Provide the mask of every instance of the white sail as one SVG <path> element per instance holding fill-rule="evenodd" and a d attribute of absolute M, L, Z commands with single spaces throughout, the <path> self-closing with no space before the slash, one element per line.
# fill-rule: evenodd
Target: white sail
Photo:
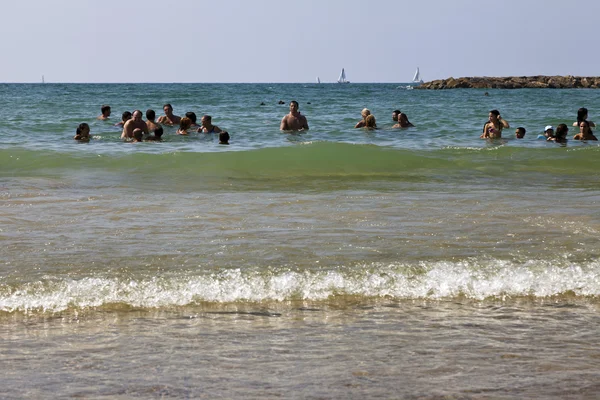
<path fill-rule="evenodd" d="M 418 66 L 415 73 L 415 74 L 412 81 L 414 83 L 423 83 L 423 82 L 420 76 L 420 72 Z"/>
<path fill-rule="evenodd" d="M 45 83 L 44 76 L 43 74 L 42 77 L 42 84 Z"/>
<path fill-rule="evenodd" d="M 339 77 L 337 82 L 340 83 L 349 83 L 349 82 L 346 78 L 345 72 L 344 68 L 342 68 L 341 73 Z"/>

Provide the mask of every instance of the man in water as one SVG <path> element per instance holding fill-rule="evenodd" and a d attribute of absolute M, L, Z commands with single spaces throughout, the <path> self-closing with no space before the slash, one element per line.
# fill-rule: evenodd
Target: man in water
<path fill-rule="evenodd" d="M 96 118 L 99 120 L 108 120 L 111 114 L 111 107 L 108 105 L 102 105 L 101 110 L 101 115 Z"/>
<path fill-rule="evenodd" d="M 181 117 L 178 116 L 173 114 L 173 109 L 171 105 L 167 103 L 163 106 L 163 110 L 165 114 L 164 116 L 159 117 L 158 121 L 156 121 L 160 124 L 173 125 L 177 125 L 181 122 Z"/>
<path fill-rule="evenodd" d="M 149 108 L 146 112 L 146 119 L 147 119 L 146 123 L 149 131 L 154 131 L 161 126 L 155 122 L 155 111 Z"/>
<path fill-rule="evenodd" d="M 392 113 L 392 120 L 397 122 L 398 120 L 398 115 L 402 113 L 401 112 L 400 110 L 394 110 Z"/>
<path fill-rule="evenodd" d="M 135 129 L 141 129 L 146 136 L 149 133 L 147 124 L 142 119 L 142 112 L 139 110 L 135 110 L 132 115 L 132 119 L 128 120 L 124 125 L 122 134 L 120 139 L 125 139 L 129 140 L 133 138 Z"/>
<path fill-rule="evenodd" d="M 302 115 L 299 111 L 299 106 L 297 101 L 292 100 L 289 107 L 290 111 L 289 114 L 285 115 L 282 120 L 280 126 L 280 130 L 285 131 L 297 131 L 308 130 L 309 128 L 306 117 Z"/>

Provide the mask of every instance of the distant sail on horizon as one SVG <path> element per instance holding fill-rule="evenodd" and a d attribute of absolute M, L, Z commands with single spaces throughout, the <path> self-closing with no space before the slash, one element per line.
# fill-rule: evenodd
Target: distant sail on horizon
<path fill-rule="evenodd" d="M 339 78 L 338 77 L 337 83 L 351 83 L 346 79 L 345 70 L 346 69 L 342 68 Z"/>

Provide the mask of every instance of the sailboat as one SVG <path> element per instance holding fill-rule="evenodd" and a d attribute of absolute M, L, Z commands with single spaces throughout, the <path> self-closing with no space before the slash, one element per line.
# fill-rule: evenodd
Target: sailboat
<path fill-rule="evenodd" d="M 344 68 L 342 68 L 341 73 L 337 81 L 337 83 L 346 83 L 344 84 L 350 83 L 346 78 L 345 72 Z"/>
<path fill-rule="evenodd" d="M 316 80 L 317 84 L 320 84 L 321 82 L 319 77 L 317 77 Z"/>
<path fill-rule="evenodd" d="M 417 67 L 415 74 L 412 81 L 414 83 L 422 84 L 423 82 L 423 81 L 420 76 L 420 74 L 419 67 Z"/>
<path fill-rule="evenodd" d="M 42 77 L 42 82 L 40 83 L 44 84 L 45 83 L 44 76 L 43 74 Z"/>

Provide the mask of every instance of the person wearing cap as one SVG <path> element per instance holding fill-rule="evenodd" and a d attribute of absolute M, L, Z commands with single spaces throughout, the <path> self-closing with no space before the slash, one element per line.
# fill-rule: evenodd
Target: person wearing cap
<path fill-rule="evenodd" d="M 554 127 L 551 125 L 547 125 L 544 129 L 544 138 L 546 138 L 546 139 L 554 137 Z"/>

